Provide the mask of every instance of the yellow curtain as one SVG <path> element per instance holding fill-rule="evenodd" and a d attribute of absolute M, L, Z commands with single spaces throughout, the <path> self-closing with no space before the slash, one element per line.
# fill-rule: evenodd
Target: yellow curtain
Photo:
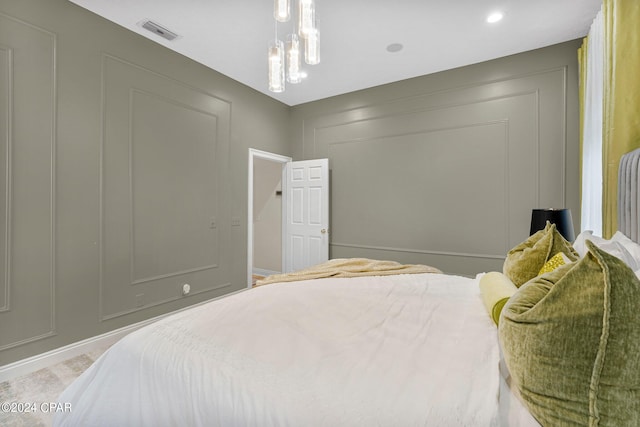
<path fill-rule="evenodd" d="M 583 148 L 584 134 L 583 136 L 584 128 L 585 102 L 586 76 L 587 74 L 587 61 L 588 41 L 588 37 L 585 37 L 581 46 L 578 50 L 579 78 L 579 127 L 580 155 L 579 170 L 580 176 L 582 176 L 583 170 Z M 582 180 L 580 180 L 580 194 L 582 194 Z"/>
<path fill-rule="evenodd" d="M 620 158 L 625 153 L 640 147 L 640 0 L 604 0 L 603 9 L 605 28 L 605 75 L 604 100 L 603 138 L 603 235 L 607 238 L 611 237 L 617 229 L 617 177 Z"/>

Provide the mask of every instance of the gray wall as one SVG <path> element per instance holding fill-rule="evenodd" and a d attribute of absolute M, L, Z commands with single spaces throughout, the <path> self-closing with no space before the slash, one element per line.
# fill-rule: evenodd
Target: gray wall
<path fill-rule="evenodd" d="M 289 156 L 289 107 L 63 0 L 0 0 L 0 365 L 246 287 L 246 236 L 248 147 L 252 147 Z M 191 294 L 184 298 L 181 293 L 183 283 L 191 284 Z"/>
<path fill-rule="evenodd" d="M 499 268 L 506 249 L 527 236 L 530 208 L 544 206 L 568 206 L 578 219 L 578 169 L 577 42 L 570 43 L 290 108 L 63 0 L 0 0 L 0 365 L 246 287 L 247 148 L 252 147 L 300 159 L 330 157 L 332 173 L 332 257 L 361 256 L 431 264 L 451 273 L 469 274 Z M 191 296 L 181 297 L 183 283 L 191 284 Z"/>
<path fill-rule="evenodd" d="M 528 236 L 531 209 L 542 207 L 567 207 L 572 209 L 574 221 L 579 215 L 578 71 L 576 53 L 580 41 L 572 41 L 543 49 L 444 72 L 403 81 L 295 107 L 292 114 L 292 140 L 297 141 L 295 159 L 329 157 L 331 172 L 331 258 L 359 256 L 429 264 L 451 273 L 470 275 L 483 271 L 500 270 L 507 250 Z"/>

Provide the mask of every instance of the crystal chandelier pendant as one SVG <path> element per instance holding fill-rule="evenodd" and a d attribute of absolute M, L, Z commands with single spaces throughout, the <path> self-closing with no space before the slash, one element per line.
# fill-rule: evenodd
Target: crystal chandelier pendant
<path fill-rule="evenodd" d="M 301 65 L 303 56 L 306 64 L 313 65 L 320 63 L 320 34 L 317 28 L 314 0 L 297 0 L 297 18 L 292 26 L 293 33 L 288 35 L 285 43 L 278 38 L 278 22 L 288 22 L 291 17 L 291 0 L 274 0 L 275 35 L 274 40 L 270 42 L 268 53 L 268 84 L 270 92 L 284 92 L 286 82 L 293 84 L 299 83 L 306 77 L 306 73 L 302 70 Z"/>
<path fill-rule="evenodd" d="M 302 53 L 300 49 L 300 42 L 299 37 L 295 34 L 288 34 L 286 43 L 287 75 L 287 82 L 294 84 L 300 83 L 302 81 L 301 68 L 301 57 Z"/>
<path fill-rule="evenodd" d="M 276 93 L 285 91 L 285 68 L 284 45 L 282 41 L 276 39 L 269 43 L 268 53 L 269 83 L 269 90 Z"/>
<path fill-rule="evenodd" d="M 290 0 L 274 0 L 274 18 L 279 22 L 288 22 L 290 19 Z"/>
<path fill-rule="evenodd" d="M 318 29 L 314 28 L 308 32 L 305 42 L 305 51 L 304 49 L 305 62 L 310 65 L 315 65 L 320 63 L 320 34 Z"/>
<path fill-rule="evenodd" d="M 300 38 L 306 38 L 308 34 L 315 26 L 315 5 L 313 0 L 299 0 L 298 7 L 298 30 Z"/>

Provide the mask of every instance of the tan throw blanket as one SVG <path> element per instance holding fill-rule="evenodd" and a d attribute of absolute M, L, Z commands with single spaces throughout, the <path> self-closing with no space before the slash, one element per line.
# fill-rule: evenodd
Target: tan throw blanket
<path fill-rule="evenodd" d="M 438 269 L 424 265 L 418 265 L 402 264 L 392 261 L 384 261 L 361 258 L 348 258 L 346 259 L 333 259 L 323 263 L 301 270 L 289 273 L 272 275 L 258 281 L 255 286 L 259 286 L 279 282 L 288 282 L 333 277 L 346 278 L 350 277 L 373 276 L 408 274 L 433 273 L 443 273 Z"/>

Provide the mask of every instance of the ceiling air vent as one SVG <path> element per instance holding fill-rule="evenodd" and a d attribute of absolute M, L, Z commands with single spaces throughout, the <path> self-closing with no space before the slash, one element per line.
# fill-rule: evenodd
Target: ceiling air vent
<path fill-rule="evenodd" d="M 177 34 L 158 24 L 149 20 L 141 22 L 141 26 L 146 29 L 170 41 L 171 41 L 179 37 Z"/>

